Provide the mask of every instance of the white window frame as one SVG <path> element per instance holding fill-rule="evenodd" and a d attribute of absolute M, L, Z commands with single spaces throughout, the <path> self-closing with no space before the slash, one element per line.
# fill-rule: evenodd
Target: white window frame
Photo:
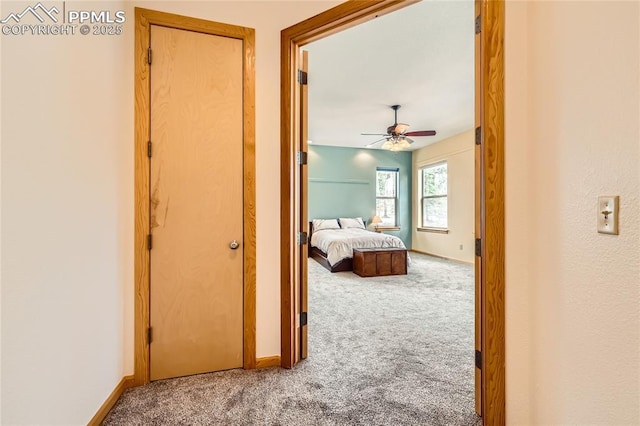
<path fill-rule="evenodd" d="M 388 200 L 390 199 L 394 200 L 394 224 L 384 224 L 382 223 L 377 226 L 377 229 L 399 229 L 399 216 L 398 212 L 399 200 L 399 168 L 387 167 L 376 167 L 376 175 L 375 180 L 376 186 L 375 191 L 376 199 L 376 209 L 375 211 L 377 216 L 377 200 L 380 199 Z M 395 197 L 378 196 L 377 190 L 378 178 L 378 172 L 390 172 L 395 173 Z"/>
<path fill-rule="evenodd" d="M 419 184 L 418 186 L 420 191 L 419 195 L 420 200 L 419 209 L 419 218 L 420 226 L 416 228 L 418 231 L 442 233 L 449 233 L 449 227 L 448 229 L 449 222 L 448 213 L 449 177 L 448 164 L 447 160 L 443 160 L 423 166 L 419 170 Z M 424 223 L 424 207 L 426 199 L 435 199 L 438 198 L 444 198 L 447 208 L 446 227 L 426 226 Z M 433 195 L 425 195 L 424 180 L 424 174 L 427 170 L 444 165 L 447 167 L 447 178 L 446 193 Z"/>

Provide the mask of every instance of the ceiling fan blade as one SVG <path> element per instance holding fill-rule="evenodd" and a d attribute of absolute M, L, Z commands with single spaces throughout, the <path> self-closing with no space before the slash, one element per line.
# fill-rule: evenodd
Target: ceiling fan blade
<path fill-rule="evenodd" d="M 436 131 L 434 130 L 430 130 L 428 131 L 416 131 L 408 132 L 403 135 L 407 136 L 432 136 L 436 135 Z"/>
<path fill-rule="evenodd" d="M 369 143 L 364 147 L 372 147 L 372 146 L 377 144 L 383 141 L 387 140 L 387 137 L 380 139 L 374 142 Z"/>
<path fill-rule="evenodd" d="M 399 123 L 395 125 L 394 133 L 401 134 L 405 132 L 410 126 L 407 124 L 401 123 Z"/>
<path fill-rule="evenodd" d="M 379 134 L 361 133 L 361 135 L 372 136 L 390 136 L 387 134 Z"/>
<path fill-rule="evenodd" d="M 405 136 L 404 139 L 405 140 L 410 144 L 414 143 L 414 140 L 411 139 Z"/>

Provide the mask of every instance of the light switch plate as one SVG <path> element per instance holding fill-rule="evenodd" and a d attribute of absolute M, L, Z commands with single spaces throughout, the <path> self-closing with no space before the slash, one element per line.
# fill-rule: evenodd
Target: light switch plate
<path fill-rule="evenodd" d="M 618 216 L 619 196 L 600 196 L 598 199 L 598 211 L 597 228 L 599 233 L 611 234 L 618 235 Z"/>

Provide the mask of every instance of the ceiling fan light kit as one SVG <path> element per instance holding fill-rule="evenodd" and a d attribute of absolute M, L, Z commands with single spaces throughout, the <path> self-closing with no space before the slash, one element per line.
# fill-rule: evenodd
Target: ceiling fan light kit
<path fill-rule="evenodd" d="M 403 150 L 409 147 L 414 141 L 407 136 L 433 136 L 437 134 L 435 130 L 407 132 L 409 124 L 398 123 L 397 118 L 397 112 L 401 105 L 394 105 L 390 107 L 394 110 L 394 124 L 388 127 L 386 134 L 361 134 L 364 135 L 372 135 L 385 136 L 379 140 L 366 145 L 368 147 L 372 147 L 381 142 L 385 141 L 381 147 L 382 149 L 386 149 L 395 152 Z"/>
<path fill-rule="evenodd" d="M 399 138 L 395 139 L 391 138 L 388 138 L 385 143 L 380 148 L 396 152 L 408 148 L 411 143 L 404 138 Z"/>

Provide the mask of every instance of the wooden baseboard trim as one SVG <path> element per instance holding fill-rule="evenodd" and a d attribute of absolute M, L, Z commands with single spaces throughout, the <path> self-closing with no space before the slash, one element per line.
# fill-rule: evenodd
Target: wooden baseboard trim
<path fill-rule="evenodd" d="M 452 261 L 469 265 L 474 265 L 474 262 L 469 262 L 458 259 L 452 258 L 447 257 L 419 250 L 411 249 L 408 251 L 422 254 L 427 255 L 434 257 Z"/>
<path fill-rule="evenodd" d="M 276 367 L 280 367 L 281 363 L 281 357 L 279 356 L 272 356 L 268 357 L 256 358 L 256 368 L 258 369 Z"/>
<path fill-rule="evenodd" d="M 106 417 L 124 391 L 134 386 L 134 375 L 123 377 L 116 387 L 99 409 L 92 419 L 88 422 L 88 426 L 99 426 Z"/>

